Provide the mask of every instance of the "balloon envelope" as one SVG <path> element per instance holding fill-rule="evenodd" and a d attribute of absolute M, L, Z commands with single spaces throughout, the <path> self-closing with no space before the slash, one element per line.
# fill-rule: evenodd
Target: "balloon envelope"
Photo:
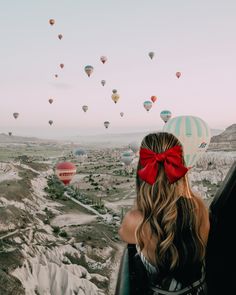
<path fill-rule="evenodd" d="M 155 96 L 151 96 L 151 99 L 154 104 L 157 99 L 157 97 Z"/>
<path fill-rule="evenodd" d="M 76 156 L 87 155 L 87 154 L 85 150 L 81 148 L 76 148 L 78 149 L 75 149 L 74 153 Z"/>
<path fill-rule="evenodd" d="M 124 112 L 120 112 L 120 116 L 123 117 L 124 116 Z"/>
<path fill-rule="evenodd" d="M 52 122 L 54 121 L 50 120 L 47 122 L 51 125 L 54 123 Z"/>
<path fill-rule="evenodd" d="M 60 67 L 63 68 L 64 68 L 64 64 L 60 64 Z"/>
<path fill-rule="evenodd" d="M 180 78 L 181 74 L 181 72 L 177 72 L 176 74 L 177 78 Z"/>
<path fill-rule="evenodd" d="M 153 59 L 153 58 L 155 54 L 154 52 L 149 52 L 149 54 L 148 54 L 151 59 Z"/>
<path fill-rule="evenodd" d="M 88 106 L 87 105 L 83 105 L 82 108 L 84 112 L 87 112 L 88 108 Z"/>
<path fill-rule="evenodd" d="M 56 165 L 56 167 L 55 171 L 58 178 L 66 185 L 68 185 L 72 179 L 73 177 L 76 173 L 76 167 L 73 163 L 69 162 L 61 162 Z"/>
<path fill-rule="evenodd" d="M 58 37 L 60 40 L 64 37 L 63 36 L 62 34 L 59 34 Z"/>
<path fill-rule="evenodd" d="M 193 166 L 201 154 L 207 149 L 210 142 L 211 136 L 210 128 L 205 121 L 200 118 L 193 116 L 178 116 L 170 120 L 164 125 L 163 130 L 165 132 L 171 133 L 177 137 L 183 146 L 184 154 L 185 161 L 187 166 Z"/>
<path fill-rule="evenodd" d="M 93 72 L 94 68 L 92 67 L 94 66 L 89 65 L 85 66 L 84 71 L 85 69 L 85 71 L 89 78 Z"/>
<path fill-rule="evenodd" d="M 168 122 L 169 119 L 171 118 L 172 114 L 169 110 L 163 110 L 162 112 L 161 110 L 160 116 L 161 118 L 165 123 Z"/>
<path fill-rule="evenodd" d="M 49 22 L 50 25 L 54 25 L 55 24 L 55 20 L 54 19 L 50 19 Z"/>
<path fill-rule="evenodd" d="M 140 144 L 138 142 L 134 141 L 129 144 L 129 148 L 133 151 L 134 154 L 138 154 L 136 153 L 138 152 L 140 148 Z"/>
<path fill-rule="evenodd" d="M 105 128 L 108 128 L 110 124 L 110 122 L 109 121 L 105 121 L 104 124 Z"/>
<path fill-rule="evenodd" d="M 9 136 L 13 135 L 12 134 L 12 132 L 8 132 Z"/>
<path fill-rule="evenodd" d="M 107 83 L 106 82 L 105 80 L 101 80 L 102 87 L 103 86 Z"/>
<path fill-rule="evenodd" d="M 133 160 L 134 156 L 133 152 L 131 151 L 126 151 L 122 153 L 121 156 L 121 163 L 122 161 L 125 165 L 129 166 L 127 165 L 130 165 Z"/>
<path fill-rule="evenodd" d="M 80 148 L 76 148 L 78 149 L 75 149 L 74 154 L 78 160 L 79 162 L 83 162 L 85 159 L 86 157 L 87 159 L 87 153 L 84 149 Z"/>
<path fill-rule="evenodd" d="M 14 114 L 13 112 L 13 116 L 16 120 L 18 118 L 19 114 L 20 113 L 15 112 Z"/>
<path fill-rule="evenodd" d="M 107 57 L 105 56 L 101 56 L 100 59 L 103 64 L 107 61 Z"/>
<path fill-rule="evenodd" d="M 152 102 L 150 101 L 145 101 L 143 104 L 144 108 L 148 111 L 152 108 Z"/>
<path fill-rule="evenodd" d="M 113 99 L 114 103 L 117 103 L 120 97 L 118 93 L 113 94 L 115 93 L 112 94 L 112 101 Z"/>
<path fill-rule="evenodd" d="M 48 100 L 51 105 L 53 103 L 53 99 L 50 99 Z"/>

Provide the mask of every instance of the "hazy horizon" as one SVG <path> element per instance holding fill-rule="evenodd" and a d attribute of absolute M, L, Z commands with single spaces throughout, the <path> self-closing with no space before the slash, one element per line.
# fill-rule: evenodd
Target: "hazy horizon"
<path fill-rule="evenodd" d="M 15 135 L 55 138 L 69 136 L 132 132 L 145 132 L 162 129 L 163 123 L 159 115 L 163 109 L 171 110 L 173 116 L 190 115 L 201 117 L 213 129 L 224 129 L 235 122 L 236 93 L 234 79 L 236 64 L 236 43 L 233 38 L 236 25 L 235 11 L 236 5 L 234 1 L 201 1 L 195 2 L 186 0 L 175 2 L 168 0 L 164 2 L 153 0 L 142 2 L 132 0 L 128 1 L 102 0 L 98 2 L 90 0 L 84 1 L 43 0 L 39 2 L 27 0 L 17 1 L 12 0 L 1 3 L 0 20 L 1 45 L 0 94 L 0 133 L 11 131 Z M 153 95 L 158 96 L 157 101 L 148 113 L 144 108 L 142 103 Z M 83 67 L 89 64 L 94 65 L 94 73 L 88 79 Z M 111 98 L 112 89 L 117 89 L 121 99 L 115 105 Z M 103 64 L 99 61 L 102 54 L 108 57 L 107 63 Z M 105 129 L 102 123 L 107 120 L 111 122 L 109 129 Z M 156 52 L 152 61 L 147 55 L 150 51 Z M 81 109 L 83 105 L 88 105 L 89 109 L 85 114 Z M 179 80 L 175 75 L 177 70 L 183 73 Z M 14 112 L 21 113 L 16 121 L 13 117 Z M 55 24 L 51 27 L 48 21 L 55 18 Z M 48 103 L 48 98 L 54 98 L 53 105 Z M 55 121 L 51 127 L 48 123 L 49 119 Z M 62 70 L 59 66 L 60 62 L 66 65 Z M 104 79 L 107 84 L 103 87 L 100 82 Z M 58 34 L 63 34 L 62 40 L 57 39 Z M 120 112 L 124 112 L 124 117 L 120 118 Z"/>

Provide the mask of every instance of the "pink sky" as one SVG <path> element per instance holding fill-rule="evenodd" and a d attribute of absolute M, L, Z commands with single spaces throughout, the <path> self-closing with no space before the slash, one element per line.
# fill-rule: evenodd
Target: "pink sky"
<path fill-rule="evenodd" d="M 18 135 L 30 135 L 51 137 L 77 134 L 114 132 L 123 132 L 161 129 L 163 125 L 159 115 L 163 109 L 171 110 L 173 116 L 186 115 L 197 115 L 208 123 L 211 128 L 223 129 L 236 122 L 236 90 L 235 86 L 236 48 L 235 36 L 236 20 L 235 15 L 236 1 L 162 1 L 152 0 L 144 1 L 88 0 L 84 1 L 72 0 L 45 0 L 35 1 L 27 0 L 17 1 L 10 0 L 1 3 L 0 18 L 1 47 L 0 54 L 0 133 L 10 131 Z M 159 98 L 148 114 L 143 107 L 143 102 L 154 95 Z M 88 64 L 94 65 L 94 73 L 90 79 L 85 75 L 84 66 Z M 111 98 L 113 88 L 118 90 L 121 98 L 115 106 Z M 104 66 L 99 59 L 101 55 L 106 55 L 109 59 Z M 111 122 L 109 130 L 105 130 L 103 123 L 106 119 Z M 85 115 L 81 108 L 85 103 L 90 108 Z M 152 61 L 148 56 L 148 51 L 155 51 L 155 56 Z M 50 26 L 48 22 L 49 18 L 54 18 L 56 22 L 54 26 Z M 12 116 L 13 112 L 19 112 L 20 116 L 16 121 Z M 178 70 L 182 72 L 181 78 L 177 79 L 175 74 Z M 47 102 L 50 97 L 56 99 L 52 105 Z M 105 88 L 99 83 L 103 79 L 107 81 Z M 59 66 L 60 62 L 66 64 L 62 71 Z M 54 121 L 53 127 L 47 123 L 50 119 Z M 61 32 L 63 36 L 61 42 L 57 37 Z M 54 76 L 55 72 L 60 76 L 57 80 Z M 124 112 L 124 117 L 120 118 L 120 112 Z"/>

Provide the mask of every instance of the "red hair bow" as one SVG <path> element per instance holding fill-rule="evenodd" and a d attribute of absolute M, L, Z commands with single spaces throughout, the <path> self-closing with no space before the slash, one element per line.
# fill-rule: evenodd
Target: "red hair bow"
<path fill-rule="evenodd" d="M 172 183 L 176 181 L 182 177 L 187 173 L 188 169 L 183 165 L 182 154 L 182 146 L 175 146 L 169 149 L 162 153 L 156 153 L 148 149 L 142 148 L 140 150 L 140 162 L 143 167 L 138 172 L 139 177 L 143 180 L 151 185 L 155 183 L 158 172 L 158 163 L 163 162 L 164 164 L 164 169 L 167 177 L 170 183 Z"/>

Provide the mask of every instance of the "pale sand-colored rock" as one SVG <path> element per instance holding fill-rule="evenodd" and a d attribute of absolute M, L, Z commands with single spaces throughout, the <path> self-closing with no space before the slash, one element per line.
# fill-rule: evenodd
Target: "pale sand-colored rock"
<path fill-rule="evenodd" d="M 57 226 L 61 227 L 75 225 L 89 224 L 97 220 L 95 215 L 90 215 L 81 213 L 79 214 L 69 214 L 59 215 L 54 218 L 51 222 L 52 227 L 53 226 Z"/>

